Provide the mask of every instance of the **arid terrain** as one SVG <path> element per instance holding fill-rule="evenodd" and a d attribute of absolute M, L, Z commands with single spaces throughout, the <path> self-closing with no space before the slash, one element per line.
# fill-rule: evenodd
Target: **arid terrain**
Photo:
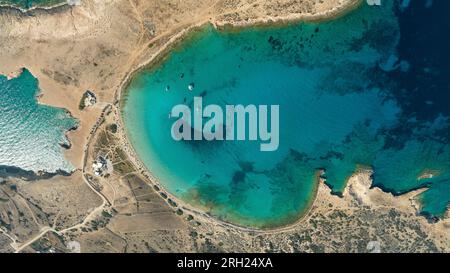
<path fill-rule="evenodd" d="M 132 73 L 140 68 L 153 62 L 194 28 L 210 23 L 217 27 L 277 23 L 295 20 L 319 20 L 337 15 L 359 4 L 359 0 L 191 0 L 176 1 L 155 0 L 84 0 L 80 6 L 61 6 L 49 10 L 37 9 L 27 12 L 5 7 L 0 9 L 0 74 L 13 76 L 25 66 L 39 81 L 41 92 L 40 103 L 65 108 L 79 121 L 79 128 L 67 134 L 72 145 L 64 154 L 76 169 L 70 176 L 41 177 L 0 169 L 0 252 L 325 252 L 376 252 L 378 245 L 383 252 L 450 252 L 450 217 L 436 222 L 419 215 L 416 197 L 420 190 L 396 197 L 371 186 L 371 170 L 362 170 L 350 178 L 342 198 L 333 195 L 323 181 L 319 181 L 317 196 L 309 212 L 293 225 L 273 230 L 255 230 L 238 227 L 218 221 L 173 197 L 148 173 L 135 156 L 125 136 L 120 116 L 121 91 Z M 91 167 L 99 155 L 107 157 L 112 167 L 105 176 L 95 176 Z M 80 108 L 80 101 L 87 90 L 92 90 L 98 99 L 94 106 Z"/>

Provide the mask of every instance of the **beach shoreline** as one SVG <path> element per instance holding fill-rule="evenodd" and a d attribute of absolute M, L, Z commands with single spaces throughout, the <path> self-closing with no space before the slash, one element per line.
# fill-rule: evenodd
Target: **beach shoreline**
<path fill-rule="evenodd" d="M 338 6 L 331 10 L 319 14 L 295 15 L 291 15 L 283 17 L 271 18 L 260 18 L 252 21 L 236 23 L 211 19 L 207 19 L 186 27 L 175 33 L 171 36 L 168 42 L 161 46 L 157 53 L 146 59 L 142 62 L 134 66 L 124 78 L 119 87 L 115 92 L 114 99 L 114 104 L 119 104 L 125 90 L 134 76 L 136 74 L 142 70 L 153 69 L 166 59 L 172 50 L 182 46 L 189 38 L 197 32 L 201 32 L 207 25 L 212 25 L 218 32 L 240 31 L 249 28 L 276 28 L 283 27 L 290 24 L 305 22 L 320 22 L 329 20 L 333 20 L 345 15 L 354 10 L 365 2 L 362 0 L 349 0 L 349 5 Z"/>
<path fill-rule="evenodd" d="M 69 4 L 65 1 L 60 1 L 60 3 L 56 3 L 51 5 L 42 5 L 33 6 L 29 8 L 24 8 L 20 6 L 10 3 L 0 3 L 0 10 L 3 9 L 12 9 L 18 11 L 22 13 L 27 13 L 40 10 L 43 11 L 48 11 L 53 10 L 57 8 L 65 6 L 69 6 Z"/>
<path fill-rule="evenodd" d="M 241 225 L 223 220 L 209 214 L 207 211 L 189 203 L 174 195 L 167 190 L 163 183 L 157 179 L 145 165 L 137 154 L 126 132 L 125 126 L 122 115 L 124 99 L 126 100 L 126 92 L 129 85 L 135 76 L 143 70 L 154 69 L 166 59 L 174 49 L 181 47 L 193 36 L 202 31 L 207 25 L 211 25 L 218 31 L 238 31 L 254 27 L 266 28 L 281 27 L 292 23 L 309 22 L 318 22 L 328 20 L 332 20 L 343 16 L 357 8 L 364 2 L 360 0 L 350 0 L 348 5 L 338 6 L 336 8 L 320 14 L 311 14 L 299 16 L 291 16 L 275 18 L 264 18 L 250 22 L 233 24 L 209 19 L 187 27 L 175 34 L 153 55 L 142 63 L 132 68 L 121 83 L 114 96 L 114 106 L 118 108 L 119 117 L 116 122 L 119 124 L 119 129 L 125 150 L 131 160 L 151 183 L 165 190 L 165 194 L 186 210 L 198 216 L 203 216 L 209 221 L 215 221 L 222 225 L 249 232 L 278 232 L 292 229 L 308 215 L 317 197 L 318 186 L 325 183 L 320 177 L 316 176 L 317 182 L 314 187 L 314 192 L 305 211 L 300 212 L 295 219 L 284 224 L 261 228 Z"/>
<path fill-rule="evenodd" d="M 264 20 L 260 22 L 251 22 L 247 24 L 223 24 L 211 21 L 202 22 L 183 29 L 175 35 L 172 35 L 168 42 L 159 48 L 158 52 L 139 65 L 135 66 L 122 82 L 115 95 L 114 106 L 117 107 L 120 116 L 117 121 L 119 128 L 126 150 L 132 161 L 145 176 L 152 183 L 160 188 L 164 189 L 164 193 L 186 210 L 197 215 L 203 216 L 210 220 L 216 221 L 225 226 L 231 227 L 249 232 L 279 232 L 291 229 L 304 219 L 310 211 L 317 198 L 317 190 L 320 184 L 325 185 L 324 181 L 318 178 L 315 188 L 315 192 L 307 209 L 301 212 L 294 220 L 290 221 L 286 224 L 264 227 L 254 227 L 241 225 L 218 218 L 209 214 L 206 209 L 198 205 L 194 205 L 187 202 L 180 198 L 175 196 L 165 189 L 164 184 L 159 181 L 154 176 L 141 160 L 137 154 L 126 132 L 125 126 L 122 115 L 123 108 L 123 104 L 126 99 L 128 86 L 136 75 L 142 71 L 156 69 L 168 56 L 172 51 L 183 46 L 193 36 L 204 29 L 209 24 L 213 25 L 216 30 L 221 31 L 239 31 L 247 28 L 256 27 L 268 28 L 275 27 L 280 27 L 297 22 L 308 21 L 303 18 L 283 18 L 275 21 L 268 20 Z M 329 20 L 342 16 L 356 8 L 363 2 L 355 0 L 352 5 L 347 9 L 336 9 L 330 12 L 332 14 L 329 18 Z M 348 181 L 355 175 L 372 171 L 366 168 L 359 168 L 347 180 L 343 189 L 347 188 Z M 319 15 L 310 17 L 313 22 L 327 20 L 327 14 L 321 14 Z M 418 192 L 423 192 L 425 187 L 413 189 L 400 195 L 393 195 L 399 197 L 403 195 Z M 390 193 L 380 189 L 386 193 Z M 413 207 L 421 207 L 417 205 Z"/>

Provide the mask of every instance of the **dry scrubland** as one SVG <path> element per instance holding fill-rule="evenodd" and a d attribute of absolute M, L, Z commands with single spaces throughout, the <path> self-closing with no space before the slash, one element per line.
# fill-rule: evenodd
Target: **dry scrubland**
<path fill-rule="evenodd" d="M 193 28 L 209 22 L 219 27 L 226 25 L 242 26 L 292 20 L 316 20 L 336 15 L 360 2 L 356 0 L 196 0 L 171 1 L 155 0 L 85 0 L 81 6 L 73 7 L 62 6 L 51 10 L 36 10 L 26 13 L 6 8 L 0 9 L 0 74 L 13 75 L 23 67 L 28 68 L 39 80 L 43 95 L 38 99 L 43 103 L 68 109 L 80 122 L 79 129 L 68 133 L 72 146 L 65 154 L 76 168 L 71 176 L 57 176 L 28 181 L 20 173 L 13 176 L 0 172 L 0 252 L 29 252 L 44 251 L 69 252 L 71 247 L 79 245 L 83 252 L 227 251 L 286 252 L 358 251 L 365 252 L 370 241 L 379 241 L 382 251 L 450 251 L 450 219 L 431 224 L 423 217 L 417 215 L 415 197 L 420 191 L 397 197 L 370 188 L 370 171 L 363 171 L 352 177 L 342 198 L 330 194 L 330 190 L 320 181 L 317 197 L 309 213 L 294 225 L 270 231 L 258 231 L 236 227 L 215 220 L 172 197 L 144 171 L 124 137 L 119 111 L 120 91 L 131 72 L 155 59 Z M 113 166 L 113 171 L 105 177 L 95 177 L 90 167 L 98 154 L 107 155 Z M 85 90 L 93 90 L 99 100 L 95 106 L 80 110 L 79 103 Z"/>

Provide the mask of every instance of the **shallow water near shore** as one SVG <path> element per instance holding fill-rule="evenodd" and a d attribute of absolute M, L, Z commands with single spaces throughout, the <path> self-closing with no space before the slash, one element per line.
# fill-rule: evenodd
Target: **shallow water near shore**
<path fill-rule="evenodd" d="M 0 0 L 0 4 L 13 6 L 26 9 L 34 7 L 49 7 L 58 4 L 63 3 L 68 1 L 64 0 Z"/>
<path fill-rule="evenodd" d="M 38 80 L 26 69 L 17 77 L 9 80 L 0 74 L 0 166 L 20 168 L 25 171 L 31 171 L 35 172 L 42 171 L 53 173 L 61 171 L 66 172 L 72 171 L 73 167 L 64 158 L 62 145 L 68 146 L 70 144 L 65 136 L 65 132 L 77 125 L 76 120 L 72 118 L 65 110 L 38 104 L 36 97 L 38 94 Z"/>
<path fill-rule="evenodd" d="M 449 108 L 448 97 L 450 82 L 441 75 L 450 71 L 447 66 L 438 66 L 443 60 L 435 59 L 425 50 L 416 56 L 408 55 L 405 48 L 422 46 L 423 41 L 418 38 L 408 40 L 409 34 L 417 32 L 408 20 L 409 12 L 430 12 L 436 15 L 428 17 L 434 27 L 447 28 L 450 10 L 447 3 L 437 3 L 429 7 L 416 3 L 402 11 L 396 1 L 377 7 L 364 6 L 343 17 L 328 22 L 312 23 L 301 23 L 275 28 L 250 28 L 234 32 L 218 32 L 209 26 L 178 47 L 157 67 L 137 73 L 126 90 L 123 112 L 124 121 L 130 140 L 138 155 L 151 172 L 173 194 L 189 203 L 203 208 L 215 217 L 241 225 L 264 228 L 279 226 L 293 222 L 308 209 L 315 195 L 319 170 L 324 170 L 323 176 L 336 195 L 343 191 L 347 179 L 361 166 L 371 166 L 374 171 L 374 184 L 398 195 L 425 185 L 431 188 L 420 196 L 423 212 L 429 215 L 442 216 L 450 199 L 450 181 Z M 178 104 L 192 105 L 194 96 L 203 96 L 203 105 L 216 104 L 223 106 L 231 104 L 280 105 L 280 147 L 275 152 L 261 152 L 257 141 L 173 141 L 170 128 L 175 120 L 168 117 L 172 107 Z M 443 50 L 450 42 L 437 36 L 444 45 L 434 50 Z M 416 60 L 428 57 L 428 64 Z M 189 91 L 188 86 L 194 82 L 194 90 Z M 432 92 L 425 91 L 432 86 Z"/>

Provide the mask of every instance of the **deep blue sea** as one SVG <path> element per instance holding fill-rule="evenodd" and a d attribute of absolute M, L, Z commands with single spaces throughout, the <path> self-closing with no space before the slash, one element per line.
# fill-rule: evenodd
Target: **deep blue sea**
<path fill-rule="evenodd" d="M 450 1 L 382 1 L 382 6 L 363 6 L 340 18 L 321 23 L 298 23 L 281 27 L 250 28 L 237 31 L 218 31 L 209 26 L 180 44 L 157 66 L 140 71 L 133 79 L 128 88 L 123 110 L 125 125 L 133 146 L 147 167 L 171 193 L 223 220 L 256 227 L 271 227 L 292 223 L 306 211 L 315 195 L 319 170 L 325 170 L 323 176 L 336 195 L 342 192 L 349 176 L 362 166 L 374 169 L 374 184 L 396 195 L 426 186 L 430 189 L 420 196 L 422 213 L 438 217 L 443 215 L 450 200 L 450 59 L 447 51 L 450 47 Z M 171 126 L 175 120 L 169 116 L 172 106 L 179 104 L 192 105 L 194 96 L 201 96 L 204 104 L 233 105 L 237 104 L 280 105 L 280 147 L 275 152 L 260 152 L 258 142 L 244 141 L 174 141 L 171 136 Z"/>

